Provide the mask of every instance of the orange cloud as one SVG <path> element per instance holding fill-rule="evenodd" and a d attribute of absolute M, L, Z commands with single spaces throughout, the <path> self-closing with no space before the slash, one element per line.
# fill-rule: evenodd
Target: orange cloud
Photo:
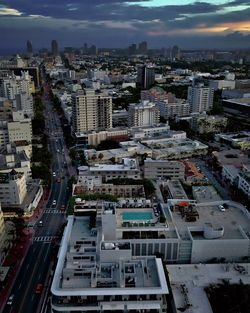
<path fill-rule="evenodd" d="M 153 36 L 175 35 L 183 35 L 202 34 L 217 34 L 222 33 L 227 31 L 236 32 L 234 31 L 245 32 L 250 32 L 250 20 L 248 21 L 240 22 L 220 23 L 210 27 L 207 27 L 206 24 L 201 24 L 196 26 L 198 27 L 194 28 L 180 29 L 164 30 L 155 30 L 148 32 L 148 35 Z"/>

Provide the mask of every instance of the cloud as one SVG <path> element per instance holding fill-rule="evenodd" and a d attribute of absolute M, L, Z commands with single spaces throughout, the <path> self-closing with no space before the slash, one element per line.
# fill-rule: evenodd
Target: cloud
<path fill-rule="evenodd" d="M 201 1 L 187 0 L 143 0 L 139 1 L 125 0 L 34 0 L 8 0 L 7 4 L 0 6 L 0 36 L 7 34 L 19 44 L 28 36 L 41 47 L 47 37 L 48 43 L 51 38 L 61 38 L 62 44 L 72 45 L 69 42 L 80 45 L 84 41 L 88 40 L 101 46 L 124 46 L 134 42 L 148 40 L 151 45 L 162 46 L 172 42 L 179 42 L 188 46 L 205 44 L 203 38 L 214 38 L 216 42 L 226 45 L 226 40 L 232 40 L 228 35 L 238 33 L 245 35 L 250 34 L 250 2 L 245 0 L 205 0 Z M 246 37 L 237 36 L 235 44 L 244 47 L 250 47 Z M 245 38 L 245 43 L 241 38 Z"/>

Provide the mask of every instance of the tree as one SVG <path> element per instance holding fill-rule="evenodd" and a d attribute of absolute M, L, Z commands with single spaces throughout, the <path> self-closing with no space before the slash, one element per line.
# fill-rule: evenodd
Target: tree
<path fill-rule="evenodd" d="M 103 159 L 104 155 L 101 153 L 99 153 L 98 157 L 101 161 Z"/>

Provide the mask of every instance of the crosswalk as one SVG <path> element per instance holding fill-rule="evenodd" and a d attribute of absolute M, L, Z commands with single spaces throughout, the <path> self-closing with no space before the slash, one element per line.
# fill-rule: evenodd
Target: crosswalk
<path fill-rule="evenodd" d="M 52 209 L 46 209 L 45 208 L 44 213 L 51 214 L 64 214 L 64 212 L 60 210 Z"/>
<path fill-rule="evenodd" d="M 36 242 L 52 242 L 52 241 L 57 239 L 59 237 L 55 236 L 37 236 L 33 238 L 33 241 Z"/>

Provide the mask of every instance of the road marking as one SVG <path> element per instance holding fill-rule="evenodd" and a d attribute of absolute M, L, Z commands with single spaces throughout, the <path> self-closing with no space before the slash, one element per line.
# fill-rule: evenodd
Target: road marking
<path fill-rule="evenodd" d="M 18 288 L 19 290 L 22 284 L 21 282 Z"/>

